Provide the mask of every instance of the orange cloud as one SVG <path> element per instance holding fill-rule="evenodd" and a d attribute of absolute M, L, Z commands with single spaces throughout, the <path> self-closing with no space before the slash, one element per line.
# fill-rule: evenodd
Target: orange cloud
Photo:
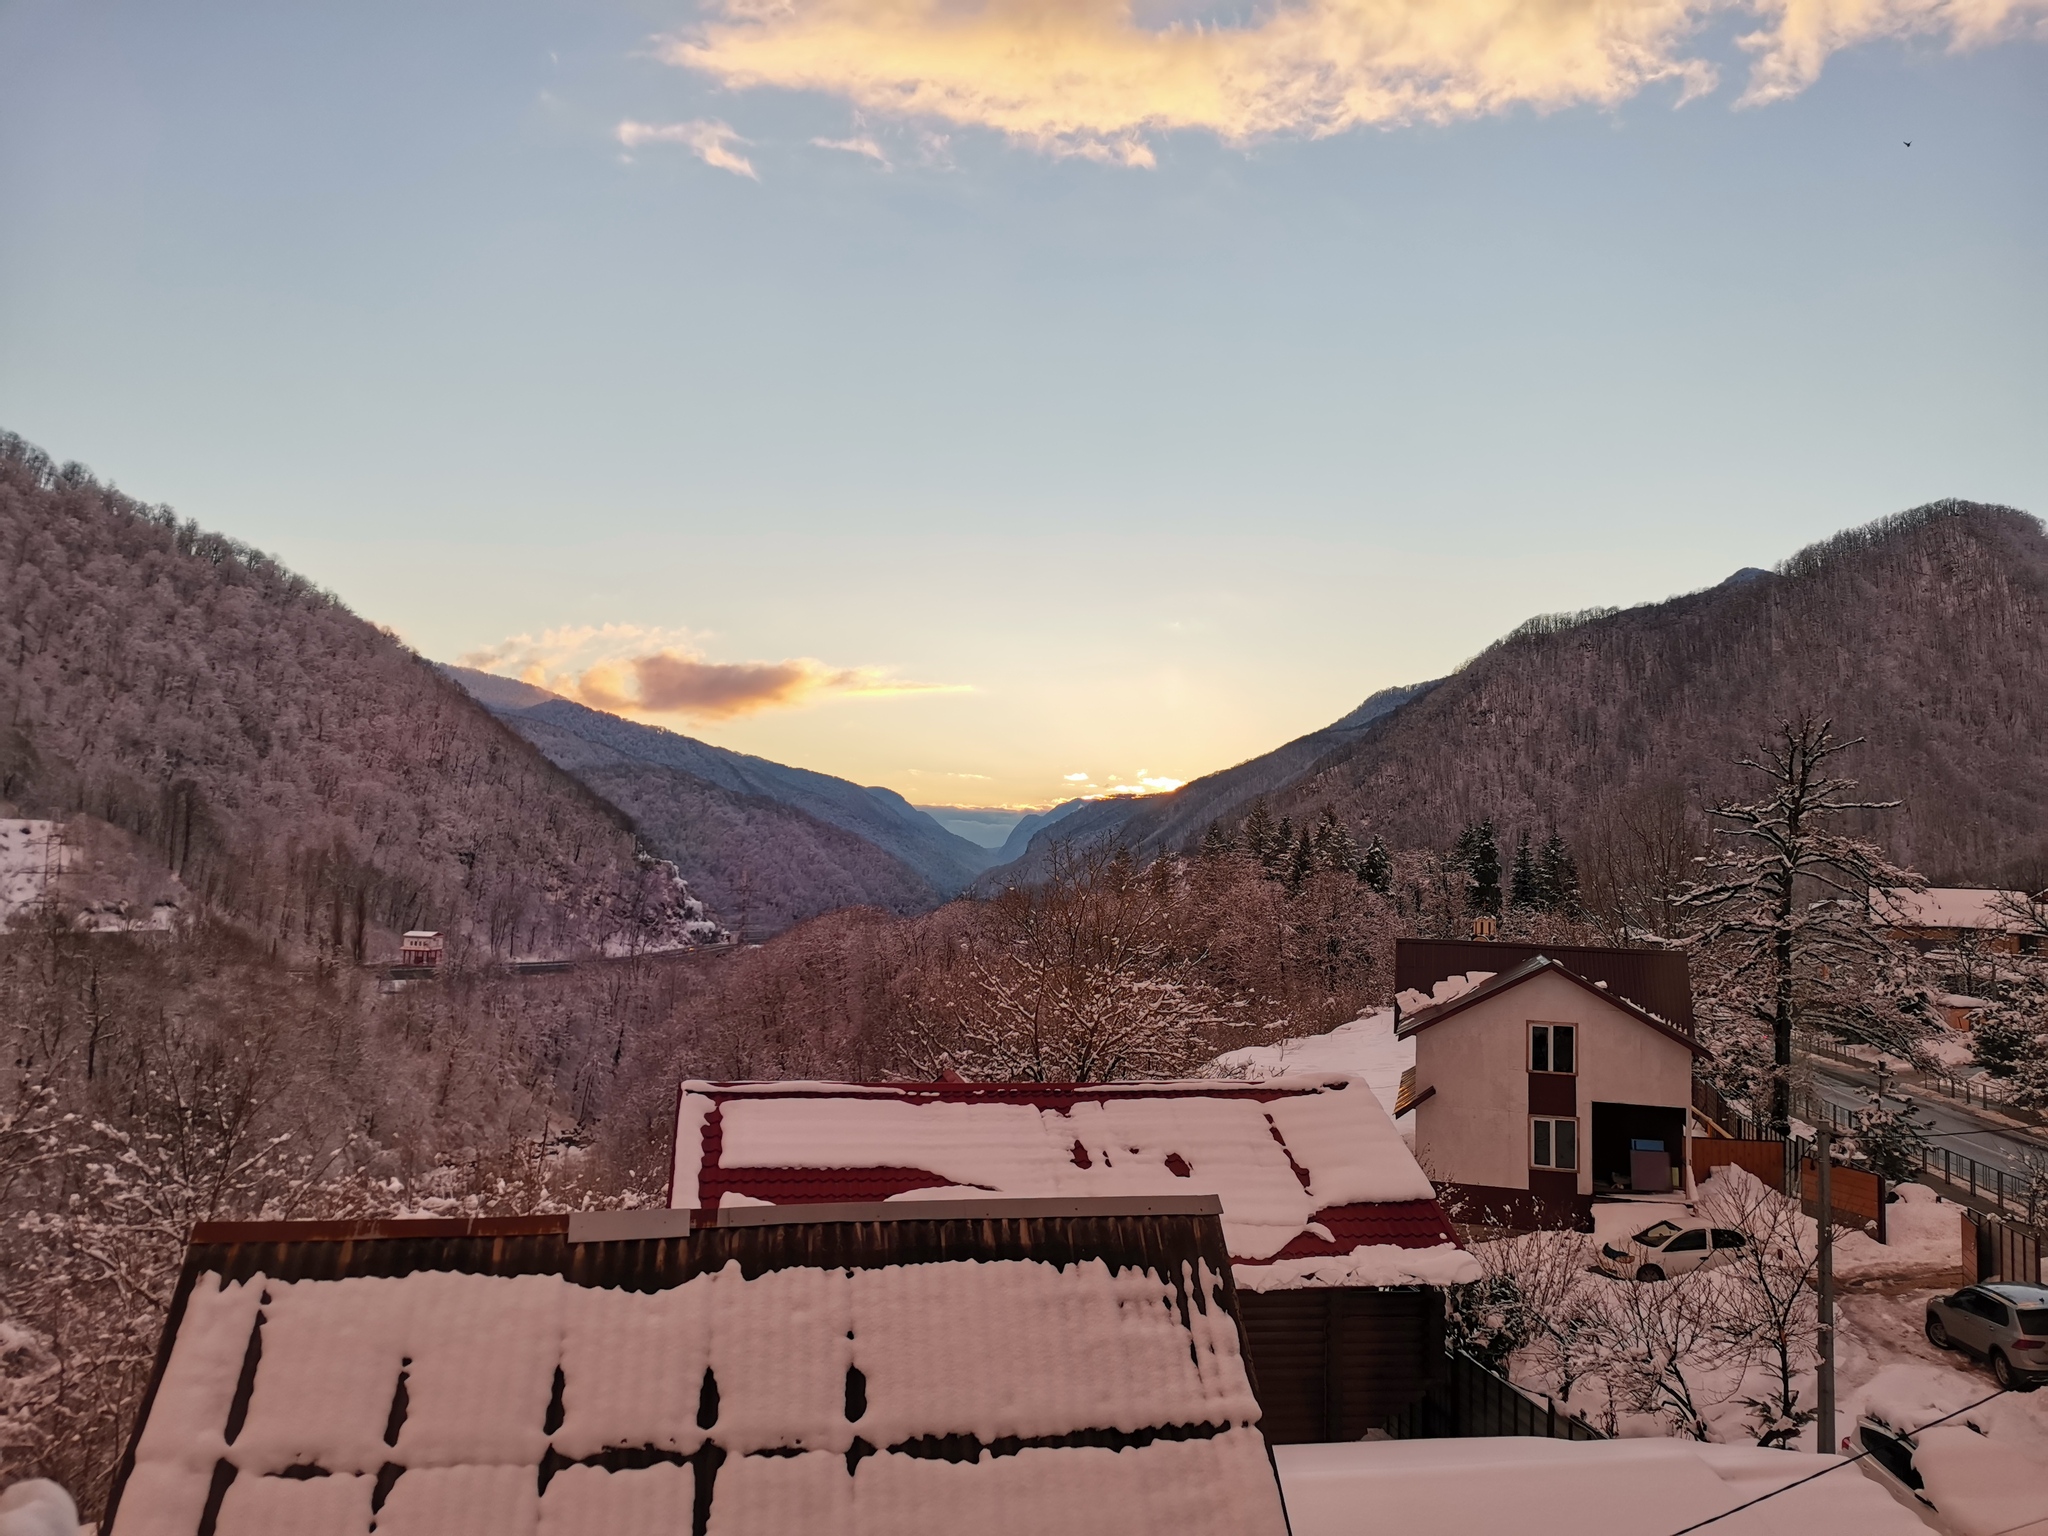
<path fill-rule="evenodd" d="M 808 657 L 774 662 L 725 663 L 707 660 L 675 632 L 625 625 L 555 629 L 538 636 L 522 635 L 458 658 L 462 665 L 521 679 L 595 708 L 615 713 L 683 715 L 702 720 L 726 719 L 773 708 L 798 706 L 826 696 L 881 697 L 913 693 L 966 691 L 961 686 L 909 682 L 876 668 L 832 668 Z"/>
<path fill-rule="evenodd" d="M 1739 41 L 1755 58 L 1743 105 L 1774 101 L 1811 85 L 1831 53 L 1874 38 L 1933 34 L 1963 49 L 2044 25 L 2048 0 L 1281 0 L 1244 25 L 1185 23 L 1153 29 L 1137 22 L 1131 0 L 712 0 L 714 19 L 690 33 L 661 40 L 662 57 L 738 88 L 768 86 L 838 95 L 862 111 L 986 127 L 1050 152 L 1142 166 L 1155 162 L 1148 134 L 1202 128 L 1235 143 L 1274 134 L 1328 135 L 1356 127 L 1468 118 L 1525 106 L 1613 105 L 1659 80 L 1677 83 L 1682 101 L 1715 88 L 1716 68 L 1687 50 L 1701 26 L 1722 13 L 1753 16 L 1761 25 Z"/>

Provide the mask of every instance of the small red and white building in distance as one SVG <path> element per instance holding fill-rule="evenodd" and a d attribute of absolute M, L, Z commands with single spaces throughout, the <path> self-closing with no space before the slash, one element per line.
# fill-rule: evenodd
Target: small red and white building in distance
<path fill-rule="evenodd" d="M 1367 1084 L 1341 1076 L 1304 1076 L 1257 1083 L 1211 1080 L 1066 1085 L 1019 1083 L 848 1084 L 819 1082 L 685 1083 L 680 1093 L 670 1205 L 708 1210 L 750 1206 L 1011 1199 L 1070 1200 L 1211 1194 L 1217 1196 L 1267 1437 L 1277 1443 L 1356 1439 L 1393 1420 L 1417 1401 L 1443 1362 L 1444 1287 L 1479 1279 L 1478 1263 L 1459 1243 L 1429 1181 Z"/>
<path fill-rule="evenodd" d="M 1406 939 L 1397 942 L 1397 1035 L 1415 1043 L 1415 1064 L 1395 1111 L 1415 1114 L 1414 1151 L 1459 1221 L 1487 1226 L 1592 1230 L 1592 1204 L 1597 1198 L 1691 1198 L 1693 1176 L 1687 1155 L 1694 1061 L 1708 1054 L 1694 1038 L 1686 956 L 1669 951 Z"/>
<path fill-rule="evenodd" d="M 444 936 L 438 931 L 415 930 L 406 932 L 401 938 L 398 964 L 402 967 L 432 968 L 441 965 L 445 952 Z"/>

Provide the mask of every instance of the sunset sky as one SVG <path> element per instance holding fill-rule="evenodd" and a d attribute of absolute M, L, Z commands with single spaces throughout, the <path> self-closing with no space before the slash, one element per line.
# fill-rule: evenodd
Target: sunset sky
<path fill-rule="evenodd" d="M 159 5 L 10 0 L 0 6 L 0 426 L 286 560 L 431 657 L 489 667 L 729 746 L 895 788 L 922 804 L 1045 805 L 1079 791 L 1170 787 L 1328 722 L 1380 687 L 1442 674 L 1533 613 L 1659 599 L 1777 559 L 1837 529 L 1948 494 L 2048 511 L 2048 0 L 1310 0 L 1221 8 L 1158 0 L 719 0 L 715 3 Z"/>

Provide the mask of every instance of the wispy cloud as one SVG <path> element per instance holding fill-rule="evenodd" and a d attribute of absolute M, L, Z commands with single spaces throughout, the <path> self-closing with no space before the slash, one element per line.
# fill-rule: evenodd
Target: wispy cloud
<path fill-rule="evenodd" d="M 689 33 L 661 40 L 661 56 L 738 88 L 764 86 L 825 92 L 873 114 L 987 127 L 1049 152 L 1138 166 L 1154 164 L 1150 134 L 1202 128 L 1235 143 L 1275 134 L 1329 135 L 1361 126 L 1451 121 L 1507 111 L 1621 103 L 1655 82 L 1671 82 L 1683 101 L 1716 88 L 1717 68 L 1695 50 L 1703 27 L 1725 14 L 1757 23 L 1739 42 L 1754 60 L 1740 106 L 1794 96 L 1813 82 L 1833 53 L 1878 38 L 1938 36 L 1957 50 L 2048 27 L 2048 0 L 1279 0 L 1247 24 L 1141 25 L 1126 0 L 713 0 L 713 19 Z"/>
<path fill-rule="evenodd" d="M 651 143 L 674 143 L 686 147 L 708 165 L 759 181 L 759 175 L 749 160 L 732 149 L 732 145 L 750 143 L 723 121 L 701 119 L 678 123 L 658 124 L 622 121 L 616 131 L 617 140 L 628 149 Z"/>
<path fill-rule="evenodd" d="M 884 169 L 894 169 L 885 153 L 873 138 L 865 135 L 843 139 L 813 138 L 810 143 L 816 147 L 858 155 L 872 159 Z"/>
<path fill-rule="evenodd" d="M 834 668 L 809 657 L 769 662 L 720 662 L 707 659 L 690 633 L 628 625 L 552 629 L 539 636 L 521 635 L 459 657 L 461 665 L 520 679 L 599 709 L 617 713 L 685 716 L 702 720 L 726 719 L 776 708 L 794 707 L 829 697 L 885 697 L 919 693 L 967 691 L 963 686 L 906 681 L 878 667 Z"/>

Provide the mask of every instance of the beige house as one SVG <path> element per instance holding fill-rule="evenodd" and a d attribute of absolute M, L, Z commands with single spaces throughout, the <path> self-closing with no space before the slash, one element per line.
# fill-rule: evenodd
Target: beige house
<path fill-rule="evenodd" d="M 1397 1034 L 1416 1043 L 1415 1075 L 1402 1107 L 1415 1113 L 1414 1152 L 1456 1220 L 1514 1227 L 1590 1227 L 1595 1196 L 1669 1195 L 1691 1189 L 1686 1148 L 1694 1059 L 1706 1054 L 1687 1030 L 1652 1013 L 1608 983 L 1591 979 L 1548 955 L 1537 953 L 1496 973 L 1476 969 L 1437 983 L 1428 995 L 1404 991 Z"/>

